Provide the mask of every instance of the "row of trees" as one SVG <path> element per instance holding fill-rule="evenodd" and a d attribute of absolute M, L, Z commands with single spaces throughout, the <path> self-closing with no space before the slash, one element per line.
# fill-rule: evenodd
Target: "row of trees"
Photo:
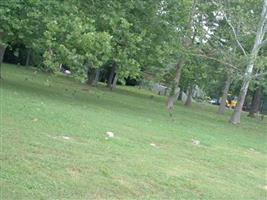
<path fill-rule="evenodd" d="M 35 64 L 51 71 L 56 71 L 61 64 L 68 65 L 75 77 L 94 85 L 98 82 L 100 70 L 104 68 L 109 70 L 107 85 L 112 89 L 116 86 L 117 80 L 123 81 L 126 77 L 137 78 L 143 78 L 146 72 L 158 78 L 158 81 L 164 81 L 170 89 L 167 106 L 171 113 L 181 88 L 187 90 L 191 100 L 192 89 L 197 85 L 209 92 L 212 82 L 225 82 L 221 101 L 225 102 L 231 85 L 240 86 L 238 104 L 230 120 L 232 124 L 240 123 L 240 115 L 250 83 L 258 90 L 266 91 L 266 58 L 267 0 L 260 1 L 256 0 L 252 1 L 240 0 L 236 1 L 214 0 L 210 1 L 200 0 L 181 1 L 177 0 L 137 0 L 133 1 L 115 0 L 98 1 L 92 0 L 47 1 L 39 0 L 14 0 L 8 2 L 3 0 L 0 4 L 0 14 L 1 18 L 0 33 L 0 67 L 6 48 L 18 43 L 23 44 L 27 50 L 26 64 L 29 63 L 29 58 L 34 56 Z M 218 113 L 224 113 L 225 106 L 222 102 Z"/>

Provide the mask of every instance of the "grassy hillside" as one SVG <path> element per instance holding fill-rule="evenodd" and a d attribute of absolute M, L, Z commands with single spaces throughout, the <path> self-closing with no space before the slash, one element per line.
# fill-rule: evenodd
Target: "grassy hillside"
<path fill-rule="evenodd" d="M 191 108 L 186 108 L 181 104 L 177 104 L 173 118 L 170 118 L 165 108 L 165 98 L 156 96 L 151 99 L 151 93 L 133 88 L 121 87 L 112 92 L 103 87 L 93 88 L 83 85 L 69 77 L 53 76 L 29 69 L 20 68 L 10 65 L 4 65 L 2 72 L 4 79 L 1 83 L 1 122 L 0 126 L 1 136 L 1 168 L 0 177 L 1 199 L 164 199 L 260 200 L 266 199 L 267 176 L 266 172 L 267 162 L 266 149 L 267 129 L 267 120 L 248 119 L 244 114 L 242 124 L 235 126 L 227 123 L 230 112 L 223 116 L 216 115 L 215 106 L 201 104 L 195 105 Z M 106 138 L 106 131 L 111 131 L 115 134 L 114 138 Z M 191 139 L 196 139 L 200 141 L 199 145 L 192 145 Z"/>

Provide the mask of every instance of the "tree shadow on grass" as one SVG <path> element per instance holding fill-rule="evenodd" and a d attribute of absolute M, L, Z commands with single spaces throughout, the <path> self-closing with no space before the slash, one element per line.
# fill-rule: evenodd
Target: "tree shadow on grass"
<path fill-rule="evenodd" d="M 44 84 L 37 82 L 32 82 L 19 79 L 20 80 L 14 80 L 6 79 L 1 83 L 1 87 L 8 90 L 20 93 L 20 91 L 28 95 L 33 97 L 44 98 L 44 103 L 46 98 L 55 101 L 65 104 L 78 106 L 82 106 L 90 104 L 109 110 L 114 111 L 124 111 L 126 114 L 129 110 L 139 115 L 147 116 L 151 116 L 155 111 L 152 106 L 151 112 L 147 112 L 147 107 L 143 105 L 138 106 L 139 104 L 128 102 L 123 103 L 118 101 L 119 96 L 113 99 L 112 94 L 116 95 L 120 95 L 129 96 L 137 98 L 141 98 L 148 101 L 152 100 L 146 95 L 141 94 L 137 94 L 131 91 L 124 91 L 123 89 L 119 89 L 115 91 L 111 91 L 103 86 L 102 86 L 97 89 L 91 89 L 97 92 L 95 94 L 89 90 L 89 94 L 82 91 L 85 85 L 81 85 L 74 89 L 74 87 L 68 88 L 67 85 L 60 88 L 57 84 L 49 86 L 45 86 Z M 106 95 L 98 95 L 98 91 L 104 91 Z M 3 93 L 3 99 L 5 94 Z M 105 92 L 109 91 L 109 93 Z"/>
<path fill-rule="evenodd" d="M 147 91 L 148 92 L 142 92 L 134 91 L 129 89 L 128 90 L 129 86 L 126 86 L 126 88 L 122 88 L 121 86 L 116 88 L 117 89 L 111 90 L 104 85 L 100 85 L 96 87 L 103 91 L 109 92 L 111 93 L 122 94 L 120 95 L 130 96 L 138 99 L 151 100 L 158 102 L 160 102 L 164 103 L 165 98 L 164 96 L 160 96 L 151 92 Z"/>

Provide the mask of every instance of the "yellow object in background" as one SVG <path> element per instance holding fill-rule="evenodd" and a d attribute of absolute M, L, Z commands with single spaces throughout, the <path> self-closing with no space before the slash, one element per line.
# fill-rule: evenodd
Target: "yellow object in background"
<path fill-rule="evenodd" d="M 236 97 L 229 95 L 228 96 L 226 102 L 226 106 L 230 108 L 235 108 L 237 105 L 237 97 Z"/>

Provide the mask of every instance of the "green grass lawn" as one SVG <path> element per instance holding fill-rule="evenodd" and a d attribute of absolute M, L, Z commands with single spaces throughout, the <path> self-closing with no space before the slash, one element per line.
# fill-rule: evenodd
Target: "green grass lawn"
<path fill-rule="evenodd" d="M 51 75 L 5 64 L 2 70 L 4 79 L 1 83 L 1 113 L 0 126 L 1 132 L 0 177 L 1 199 L 139 199 L 169 199 L 262 200 L 266 199 L 267 171 L 266 141 L 267 137 L 267 120 L 261 121 L 243 116 L 241 124 L 234 126 L 227 122 L 231 112 L 227 112 L 225 116 L 216 115 L 216 106 L 201 104 L 194 105 L 188 109 L 178 102 L 172 119 L 165 108 L 165 98 L 157 96 L 151 98 L 150 92 L 129 87 L 119 87 L 113 93 L 103 86 L 93 88 L 75 81 L 69 77 Z M 106 139 L 106 131 L 111 131 L 115 134 L 114 138 Z M 200 141 L 200 145 L 193 145 L 191 139 L 196 139 Z"/>

